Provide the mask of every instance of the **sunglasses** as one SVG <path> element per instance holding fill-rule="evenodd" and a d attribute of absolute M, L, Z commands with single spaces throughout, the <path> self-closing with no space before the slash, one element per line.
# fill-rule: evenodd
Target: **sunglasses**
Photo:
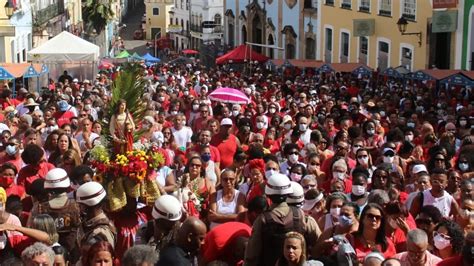
<path fill-rule="evenodd" d="M 199 164 L 190 164 L 190 167 L 194 167 L 199 168 L 203 165 Z"/>
<path fill-rule="evenodd" d="M 432 224 L 432 220 L 431 219 L 427 219 L 419 218 L 415 220 L 416 224 L 419 224 L 428 225 Z"/>
<path fill-rule="evenodd" d="M 302 189 L 311 189 L 316 187 L 316 185 L 307 185 L 302 187 L 304 188 Z"/>
<path fill-rule="evenodd" d="M 295 151 L 294 152 L 290 152 L 289 155 L 296 155 L 299 153 Z"/>
<path fill-rule="evenodd" d="M 376 219 L 374 220 L 379 221 L 383 218 L 382 217 L 381 215 L 376 215 L 369 213 L 368 212 L 367 217 L 369 220 L 373 220 Z"/>

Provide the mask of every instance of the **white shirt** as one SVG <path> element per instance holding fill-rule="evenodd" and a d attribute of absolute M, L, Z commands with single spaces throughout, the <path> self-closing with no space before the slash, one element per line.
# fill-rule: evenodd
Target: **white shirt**
<path fill-rule="evenodd" d="M 187 143 L 190 143 L 193 132 L 190 127 L 185 126 L 179 130 L 177 130 L 173 127 L 172 126 L 172 131 L 176 144 L 177 142 L 178 147 L 186 149 L 185 148 L 187 147 Z"/>
<path fill-rule="evenodd" d="M 86 140 L 84 140 L 83 136 L 83 132 L 80 132 L 80 133 L 75 136 L 77 137 L 75 137 L 78 143 L 81 150 L 82 151 L 88 150 L 87 149 L 86 144 Z M 89 142 L 92 143 L 93 143 L 94 140 L 100 136 L 92 131 L 89 136 Z"/>

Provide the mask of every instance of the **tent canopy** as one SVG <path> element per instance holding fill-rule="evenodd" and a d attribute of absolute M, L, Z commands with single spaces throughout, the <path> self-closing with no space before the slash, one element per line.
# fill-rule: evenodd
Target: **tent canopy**
<path fill-rule="evenodd" d="M 125 50 L 121 52 L 116 56 L 115 57 L 115 58 L 120 59 L 127 58 L 131 56 L 127 50 Z"/>
<path fill-rule="evenodd" d="M 153 56 L 149 53 L 146 54 L 142 57 L 146 62 L 155 63 L 162 61 L 160 59 Z"/>
<path fill-rule="evenodd" d="M 40 75 L 45 72 L 43 71 L 44 69 L 43 65 L 39 64 L 19 63 L 2 63 L 4 64 L 0 64 L 0 68 L 4 71 L 8 73 L 9 74 L 6 74 L 0 75 L 6 78 L 18 78 L 22 77 L 27 78 L 40 76 Z"/>
<path fill-rule="evenodd" d="M 100 51 L 100 47 L 66 31 L 63 32 L 36 48 L 28 52 L 28 60 L 46 62 L 57 62 L 92 61 L 98 61 Z"/>
<path fill-rule="evenodd" d="M 232 60 L 232 63 L 244 63 L 245 60 L 250 61 L 257 61 L 261 63 L 266 62 L 269 58 L 252 50 L 250 46 L 248 45 L 242 44 L 233 50 L 222 56 L 216 59 L 216 64 L 224 64 L 228 63 Z"/>

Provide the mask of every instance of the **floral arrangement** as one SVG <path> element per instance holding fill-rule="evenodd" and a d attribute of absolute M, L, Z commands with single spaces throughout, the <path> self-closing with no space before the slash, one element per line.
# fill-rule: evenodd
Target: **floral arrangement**
<path fill-rule="evenodd" d="M 137 198 L 143 198 L 146 202 L 151 203 L 159 196 L 160 192 L 155 180 L 155 171 L 165 164 L 165 158 L 162 152 L 159 148 L 154 146 L 148 147 L 142 146 L 138 147 L 134 147 L 134 149 L 123 154 L 117 154 L 113 159 L 107 148 L 101 145 L 96 145 L 90 152 L 90 159 L 91 165 L 96 171 L 96 177 L 94 180 L 101 182 L 107 189 L 109 196 L 110 207 L 112 211 L 122 208 L 126 203 L 126 195 Z"/>

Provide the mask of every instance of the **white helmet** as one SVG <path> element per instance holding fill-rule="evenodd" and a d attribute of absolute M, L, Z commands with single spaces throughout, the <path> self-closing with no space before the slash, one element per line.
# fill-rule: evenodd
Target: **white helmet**
<path fill-rule="evenodd" d="M 182 209 L 181 204 L 178 200 L 178 199 L 173 196 L 169 195 L 164 195 L 162 196 L 161 196 L 156 200 L 152 211 L 152 215 L 154 219 L 157 219 L 162 218 L 166 220 L 173 221 L 177 221 L 181 218 L 182 214 Z"/>
<path fill-rule="evenodd" d="M 275 173 L 269 177 L 267 181 L 267 183 L 265 187 L 265 194 L 268 195 L 288 195 L 292 193 L 292 189 L 290 181 L 288 177 L 287 176 L 280 173 Z"/>
<path fill-rule="evenodd" d="M 45 189 L 64 188 L 69 188 L 70 186 L 70 180 L 67 173 L 64 169 L 60 168 L 56 168 L 51 170 L 46 174 L 44 183 L 44 187 Z"/>
<path fill-rule="evenodd" d="M 82 185 L 77 189 L 76 194 L 76 202 L 84 204 L 88 206 L 95 206 L 101 202 L 106 196 L 106 192 L 101 184 L 97 182 L 87 182 Z"/>
<path fill-rule="evenodd" d="M 293 191 L 287 198 L 286 201 L 289 204 L 300 204 L 304 202 L 304 192 L 303 188 L 299 183 L 292 181 L 291 182 L 291 187 Z"/>

